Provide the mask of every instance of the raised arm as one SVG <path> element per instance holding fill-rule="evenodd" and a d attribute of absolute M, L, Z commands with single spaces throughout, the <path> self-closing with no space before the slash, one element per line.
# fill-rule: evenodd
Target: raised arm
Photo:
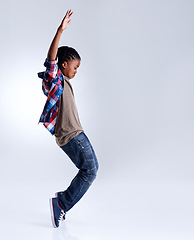
<path fill-rule="evenodd" d="M 53 40 L 51 44 L 47 55 L 47 59 L 50 60 L 56 60 L 57 53 L 58 49 L 59 41 L 62 33 L 68 26 L 71 22 L 72 20 L 70 18 L 73 13 L 72 10 L 68 10 L 59 27 L 58 28 Z"/>

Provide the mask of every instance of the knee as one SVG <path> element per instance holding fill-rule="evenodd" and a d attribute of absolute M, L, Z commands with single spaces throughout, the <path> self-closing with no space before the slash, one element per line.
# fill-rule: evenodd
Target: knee
<path fill-rule="evenodd" d="M 97 160 L 96 157 L 93 161 L 92 167 L 89 172 L 90 172 L 91 175 L 95 175 L 96 177 L 99 167 L 99 165 Z"/>
<path fill-rule="evenodd" d="M 89 174 L 87 177 L 87 181 L 89 184 L 90 186 L 96 178 L 96 174 Z"/>
<path fill-rule="evenodd" d="M 99 169 L 99 165 L 96 159 L 92 159 L 94 160 L 89 162 L 91 163 L 89 164 L 87 169 L 85 173 L 86 173 L 87 178 L 87 182 L 88 181 L 91 183 L 94 181 L 97 175 L 98 169 Z"/>

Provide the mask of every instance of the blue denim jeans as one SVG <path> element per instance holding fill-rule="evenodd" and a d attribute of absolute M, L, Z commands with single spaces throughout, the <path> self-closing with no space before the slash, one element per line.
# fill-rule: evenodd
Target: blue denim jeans
<path fill-rule="evenodd" d="M 96 175 L 98 168 L 98 162 L 95 153 L 91 144 L 89 140 L 84 132 L 81 132 L 81 133 L 69 141 L 68 143 L 61 147 L 63 151 L 67 154 L 72 161 L 79 170 L 77 174 L 70 184 L 70 185 L 65 191 L 61 192 L 58 193 L 59 203 L 62 209 L 66 212 L 72 208 L 82 197 L 88 189 L 96 177 Z"/>

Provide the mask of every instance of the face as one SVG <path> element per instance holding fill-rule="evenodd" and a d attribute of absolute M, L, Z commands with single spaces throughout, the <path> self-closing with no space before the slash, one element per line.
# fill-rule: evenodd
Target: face
<path fill-rule="evenodd" d="M 70 79 L 71 79 L 76 75 L 78 67 L 80 66 L 80 61 L 81 63 L 80 59 L 74 59 L 72 60 L 67 61 L 69 62 L 64 62 L 62 65 L 61 70 L 64 75 Z"/>

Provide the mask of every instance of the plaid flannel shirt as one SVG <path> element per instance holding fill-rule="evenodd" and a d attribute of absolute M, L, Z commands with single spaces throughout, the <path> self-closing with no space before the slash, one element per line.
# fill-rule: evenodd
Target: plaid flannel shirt
<path fill-rule="evenodd" d="M 64 88 L 64 84 L 63 82 L 64 80 L 63 75 L 60 69 L 58 68 L 57 61 L 50 61 L 46 58 L 44 65 L 46 67 L 46 71 L 38 73 L 38 77 L 42 79 L 42 89 L 47 98 L 42 114 L 41 114 L 39 122 L 43 122 L 43 124 L 51 134 L 55 134 L 54 133 L 57 117 L 59 106 L 59 100 Z"/>

